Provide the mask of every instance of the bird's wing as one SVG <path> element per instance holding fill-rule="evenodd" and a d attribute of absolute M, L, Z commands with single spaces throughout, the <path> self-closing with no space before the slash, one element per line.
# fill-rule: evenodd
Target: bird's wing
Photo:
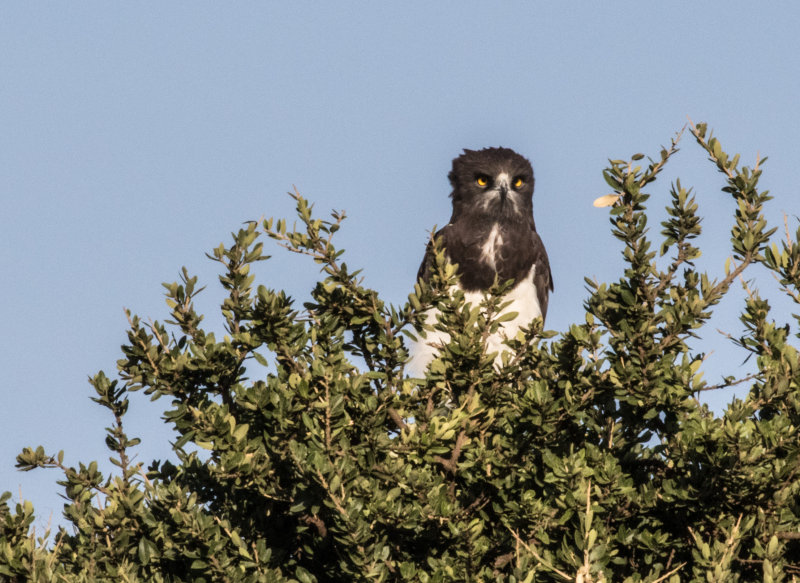
<path fill-rule="evenodd" d="M 538 302 L 541 310 L 543 322 L 545 320 L 548 308 L 549 292 L 554 289 L 551 271 L 548 256 L 545 248 L 538 234 L 534 229 L 533 234 L 534 267 L 535 267 L 533 282 L 536 290 Z"/>

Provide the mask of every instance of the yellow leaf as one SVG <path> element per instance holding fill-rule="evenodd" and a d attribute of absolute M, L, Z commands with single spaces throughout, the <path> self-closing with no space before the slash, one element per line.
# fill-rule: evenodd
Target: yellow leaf
<path fill-rule="evenodd" d="M 598 207 L 605 207 L 612 206 L 620 198 L 619 194 L 614 193 L 601 196 L 594 200 L 593 206 Z"/>

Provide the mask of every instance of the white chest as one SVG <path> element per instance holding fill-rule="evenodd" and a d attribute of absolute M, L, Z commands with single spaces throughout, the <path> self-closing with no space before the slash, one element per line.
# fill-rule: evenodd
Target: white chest
<path fill-rule="evenodd" d="M 508 348 L 503 344 L 506 339 L 514 336 L 521 328 L 529 326 L 534 319 L 541 316 L 541 309 L 533 280 L 535 265 L 525 278 L 521 281 L 503 297 L 503 302 L 511 302 L 499 315 L 515 312 L 516 316 L 508 321 L 502 322 L 497 333 L 488 337 L 486 343 L 486 353 L 496 353 L 495 366 L 501 365 L 501 353 Z M 434 330 L 427 332 L 427 338 L 419 340 L 411 346 L 411 357 L 406 366 L 406 372 L 413 377 L 423 377 L 427 367 L 437 355 L 440 348 L 450 340 L 450 334 Z M 465 302 L 475 307 L 485 298 L 484 292 L 465 292 Z M 433 307 L 426 312 L 426 321 L 429 325 L 435 322 L 439 311 Z"/>

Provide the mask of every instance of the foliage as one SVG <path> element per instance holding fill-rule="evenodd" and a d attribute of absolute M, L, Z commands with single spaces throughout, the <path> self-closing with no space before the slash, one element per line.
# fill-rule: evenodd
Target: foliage
<path fill-rule="evenodd" d="M 439 254 L 432 282 L 417 282 L 406 306 L 390 307 L 362 284 L 331 242 L 345 215 L 336 212 L 328 222 L 314 217 L 308 203 L 295 192 L 300 228 L 288 228 L 284 220 L 248 224 L 209 256 L 223 267 L 225 335 L 220 339 L 204 328 L 193 302 L 200 289 L 185 269 L 180 282 L 165 285 L 170 319 L 148 325 L 133 315 L 116 381 L 100 373 L 91 379 L 97 402 L 114 416 L 106 440 L 119 475 L 102 476 L 95 462 L 72 469 L 40 448 L 22 451 L 19 468 L 60 467 L 72 529 L 37 539 L 29 531 L 34 511 L 27 501 L 10 510 L 7 493 L 0 500 L 0 574 L 11 580 L 208 581 L 583 581 L 788 581 L 800 576 L 799 421 L 797 321 L 775 321 L 768 302 L 749 286 L 741 317 L 746 331 L 733 341 L 755 358 L 757 373 L 711 386 L 701 379 L 702 355 L 689 344 L 745 269 L 758 266 L 777 277 L 787 295 L 799 302 L 800 231 L 778 243 L 762 214 L 769 193 L 758 190 L 762 161 L 749 169 L 728 156 L 702 123 L 690 131 L 725 178 L 724 189 L 737 204 L 731 233 L 732 257 L 717 278 L 695 268 L 700 221 L 694 196 L 677 181 L 672 187 L 658 250 L 648 237 L 645 191 L 676 151 L 677 138 L 644 168 L 631 161 L 612 160 L 603 175 L 618 197 L 610 212 L 613 235 L 623 243 L 625 273 L 613 284 L 590 281 L 585 321 L 558 335 L 536 325 L 510 342 L 504 366 L 496 370 L 482 340 L 496 328 L 503 284 L 479 308 L 445 292 L 456 271 Z M 129 450 L 138 443 L 122 429 L 131 390 L 170 402 L 163 419 L 175 428 L 177 462 L 132 463 Z M 259 237 L 262 231 L 289 250 L 311 256 L 325 274 L 302 309 L 284 292 L 257 285 L 250 266 L 266 258 Z M 452 339 L 423 380 L 403 377 L 404 334 L 422 323 L 421 312 L 435 303 L 443 313 L 437 325 L 451 331 Z M 747 382 L 751 390 L 717 418 L 697 401 L 698 393 Z"/>

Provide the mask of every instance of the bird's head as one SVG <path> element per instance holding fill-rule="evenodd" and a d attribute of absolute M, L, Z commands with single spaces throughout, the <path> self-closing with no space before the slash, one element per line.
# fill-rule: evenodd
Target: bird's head
<path fill-rule="evenodd" d="M 465 149 L 463 154 L 454 160 L 449 177 L 453 190 L 451 195 L 456 213 L 466 212 L 480 214 L 497 219 L 531 215 L 534 184 L 534 176 L 532 166 L 527 159 L 508 148 L 488 148 L 480 150 L 471 150 Z"/>

